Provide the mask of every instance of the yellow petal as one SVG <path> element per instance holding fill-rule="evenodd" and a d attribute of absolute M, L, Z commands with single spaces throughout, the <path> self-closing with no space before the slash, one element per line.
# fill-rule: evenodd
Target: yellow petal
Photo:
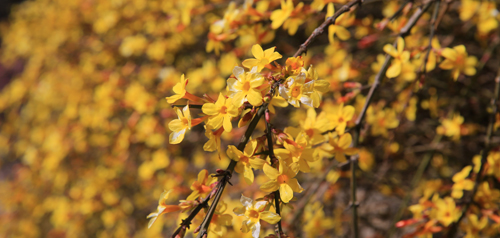
<path fill-rule="evenodd" d="M 219 110 L 214 103 L 205 103 L 204 105 L 203 103 L 202 109 L 203 113 L 207 114 L 208 115 L 217 115 L 219 112 Z"/>
<path fill-rule="evenodd" d="M 258 44 L 254 44 L 256 45 L 253 45 L 251 50 L 253 55 L 256 59 L 260 59 L 263 58 L 264 54 L 262 47 Z"/>
<path fill-rule="evenodd" d="M 258 91 L 254 90 L 250 90 L 247 96 L 247 98 L 248 102 L 254 106 L 260 106 L 262 103 L 262 94 Z"/>
<path fill-rule="evenodd" d="M 258 65 L 259 61 L 260 60 L 254 59 L 247 59 L 243 61 L 242 64 L 245 67 L 250 69 L 251 68 L 257 65 Z"/>
<path fill-rule="evenodd" d="M 176 132 L 172 132 L 169 136 L 169 143 L 172 144 L 179 144 L 184 138 L 184 134 L 185 136 L 186 129 L 181 130 Z"/>
<path fill-rule="evenodd" d="M 244 169 L 244 177 L 247 184 L 251 185 L 253 183 L 254 179 L 254 174 L 252 170 L 249 166 L 245 166 Z"/>
<path fill-rule="evenodd" d="M 280 192 L 281 199 L 284 203 L 288 203 L 293 197 L 293 191 L 291 187 L 287 184 L 280 184 L 279 190 Z"/>
<path fill-rule="evenodd" d="M 300 193 L 304 190 L 300 185 L 298 182 L 298 180 L 294 178 L 293 178 L 291 179 L 290 179 L 288 183 L 293 191 L 299 193 Z"/>
<path fill-rule="evenodd" d="M 277 214 L 273 212 L 269 211 L 264 211 L 260 213 L 260 218 L 265 221 L 271 224 L 275 224 L 282 219 L 281 218 L 278 214 Z"/>
<path fill-rule="evenodd" d="M 404 51 L 405 45 L 404 39 L 402 37 L 398 37 L 397 40 L 397 50 L 399 53 L 400 54 Z"/>
<path fill-rule="evenodd" d="M 231 117 L 229 116 L 224 116 L 223 123 L 224 131 L 227 132 L 231 132 L 232 128 L 232 126 Z"/>
<path fill-rule="evenodd" d="M 266 184 L 261 185 L 260 189 L 265 192 L 273 192 L 279 189 L 279 186 L 277 181 L 276 180 L 272 180 L 265 183 Z"/>
<path fill-rule="evenodd" d="M 445 59 L 439 66 L 441 69 L 450 70 L 453 68 L 454 68 L 454 62 L 448 59 Z"/>
<path fill-rule="evenodd" d="M 401 71 L 401 64 L 399 60 L 395 60 L 392 64 L 388 69 L 386 73 L 386 76 L 389 78 L 393 78 L 398 77 Z"/>
<path fill-rule="evenodd" d="M 223 118 L 225 118 L 221 115 L 218 115 L 211 118 L 207 121 L 207 125 L 209 125 L 213 127 L 215 129 L 219 129 L 223 124 Z"/>
<path fill-rule="evenodd" d="M 179 131 L 183 129 L 185 129 L 185 127 L 181 120 L 177 119 L 175 119 L 171 121 L 170 122 L 168 125 L 169 129 L 174 132 Z"/>
<path fill-rule="evenodd" d="M 393 57 L 397 57 L 399 55 L 397 51 L 394 47 L 393 45 L 387 44 L 383 47 L 384 52 L 385 52 Z"/>
<path fill-rule="evenodd" d="M 263 168 L 264 173 L 271 179 L 273 180 L 278 179 L 276 178 L 280 175 L 278 171 L 279 170 L 277 170 L 268 164 L 266 163 Z"/>
<path fill-rule="evenodd" d="M 342 115 L 344 119 L 344 120 L 348 121 L 352 119 L 353 115 L 354 115 L 355 109 L 353 106 L 349 105 L 345 107 L 344 107 L 342 111 Z"/>
<path fill-rule="evenodd" d="M 446 58 L 453 61 L 456 61 L 457 57 L 457 52 L 454 50 L 450 48 L 446 48 L 441 51 L 441 55 Z"/>
<path fill-rule="evenodd" d="M 343 27 L 341 26 L 336 26 L 336 32 L 338 37 L 342 40 L 344 40 L 344 41 L 349 39 L 350 37 L 351 36 L 349 31 Z"/>

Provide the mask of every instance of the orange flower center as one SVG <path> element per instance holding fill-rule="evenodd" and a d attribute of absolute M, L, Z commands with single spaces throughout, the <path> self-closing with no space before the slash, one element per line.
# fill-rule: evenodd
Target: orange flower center
<path fill-rule="evenodd" d="M 464 55 L 458 55 L 456 59 L 456 64 L 459 66 L 464 66 L 465 64 L 465 60 L 463 56 Z"/>
<path fill-rule="evenodd" d="M 250 210 L 249 213 L 249 217 L 252 218 L 259 218 L 259 212 L 255 210 Z"/>
<path fill-rule="evenodd" d="M 226 114 L 227 112 L 227 107 L 226 106 L 222 106 L 220 110 L 221 115 L 222 114 Z"/>
<path fill-rule="evenodd" d="M 243 84 L 242 91 L 246 92 L 249 91 L 250 87 L 250 83 L 251 82 L 247 81 Z"/>
<path fill-rule="evenodd" d="M 244 156 L 240 158 L 240 161 L 245 164 L 248 164 L 249 162 L 249 158 L 245 156 Z"/>
<path fill-rule="evenodd" d="M 295 86 L 292 88 L 291 95 L 292 97 L 296 98 L 300 95 L 301 91 L 301 87 L 299 86 Z"/>
<path fill-rule="evenodd" d="M 181 122 L 184 124 L 182 125 L 188 126 L 189 122 L 187 118 L 183 117 L 181 120 Z"/>
<path fill-rule="evenodd" d="M 309 129 L 305 130 L 305 132 L 309 138 L 312 138 L 314 135 L 314 130 L 312 129 Z"/>
<path fill-rule="evenodd" d="M 278 183 L 282 184 L 287 183 L 289 179 L 287 175 L 280 175 L 279 177 L 278 175 L 277 181 L 278 179 Z"/>

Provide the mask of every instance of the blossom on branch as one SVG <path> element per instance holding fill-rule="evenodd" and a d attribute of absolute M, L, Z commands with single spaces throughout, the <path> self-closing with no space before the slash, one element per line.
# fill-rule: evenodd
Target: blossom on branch
<path fill-rule="evenodd" d="M 215 103 L 205 103 L 202 107 L 202 112 L 210 116 L 206 124 L 209 125 L 215 129 L 219 129 L 222 125 L 227 133 L 232 130 L 232 125 L 231 121 L 233 117 L 238 117 L 238 109 L 233 103 L 232 98 L 227 98 L 220 92 L 218 99 Z"/>
<path fill-rule="evenodd" d="M 252 46 L 252 53 L 255 58 L 256 59 L 247 59 L 242 62 L 242 65 L 247 68 L 252 69 L 253 69 L 253 67 L 257 66 L 257 72 L 260 72 L 265 66 L 278 59 L 282 58 L 281 54 L 277 53 L 279 52 L 274 52 L 275 47 L 269 48 L 264 51 L 260 45 L 256 44 Z"/>
<path fill-rule="evenodd" d="M 181 210 L 181 207 L 178 205 L 167 205 L 166 202 L 172 190 L 168 190 L 170 191 L 165 191 L 160 195 L 159 204 L 157 208 L 157 212 L 152 213 L 147 216 L 148 219 L 151 219 L 148 224 L 148 228 L 150 228 L 155 222 L 159 216 L 165 213 L 173 212 Z"/>
<path fill-rule="evenodd" d="M 254 66 L 250 72 L 245 72 L 243 68 L 237 66 L 233 69 L 233 73 L 236 78 L 229 78 L 227 81 L 227 90 L 229 93 L 229 97 L 233 99 L 233 101 L 238 108 L 243 105 L 246 100 L 254 106 L 258 106 L 262 104 L 262 100 L 261 87 L 264 84 L 265 80 L 263 76 L 257 73 L 257 66 Z"/>
<path fill-rule="evenodd" d="M 260 189 L 266 192 L 273 192 L 279 189 L 281 199 L 284 203 L 288 203 L 293 197 L 293 192 L 302 193 L 303 189 L 300 185 L 295 177 L 297 173 L 292 170 L 284 161 L 280 161 L 279 164 L 278 169 L 272 167 L 266 163 L 263 168 L 264 172 L 271 180 L 262 185 Z"/>
<path fill-rule="evenodd" d="M 260 229 L 261 227 L 260 220 L 263 220 L 271 224 L 275 224 L 282 219 L 279 215 L 273 212 L 267 210 L 267 201 L 260 201 L 256 202 L 249 198 L 242 195 L 240 201 L 244 205 L 241 207 L 237 207 L 232 211 L 238 216 L 244 216 L 245 220 L 242 222 L 242 226 L 241 231 L 245 233 L 252 231 L 252 238 L 258 238 L 260 234 Z"/>

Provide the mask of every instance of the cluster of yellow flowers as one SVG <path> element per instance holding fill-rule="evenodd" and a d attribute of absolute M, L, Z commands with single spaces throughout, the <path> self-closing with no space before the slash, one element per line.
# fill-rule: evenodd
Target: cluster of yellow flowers
<path fill-rule="evenodd" d="M 230 144 L 226 152 L 228 157 L 236 162 L 235 171 L 241 174 L 248 185 L 253 185 L 255 178 L 254 170 L 261 170 L 269 179 L 259 187 L 263 192 L 271 193 L 279 190 L 280 200 L 284 203 L 288 203 L 294 198 L 294 192 L 301 193 L 303 189 L 296 178 L 298 171 L 306 173 L 311 172 L 311 163 L 318 161 L 322 155 L 334 156 L 339 162 L 346 162 L 346 155 L 355 155 L 358 149 L 351 148 L 352 136 L 346 132 L 347 123 L 353 119 L 355 107 L 339 105 L 331 112 L 317 115 L 314 108 L 320 106 L 322 95 L 329 90 L 329 82 L 318 78 L 318 74 L 311 65 L 307 70 L 303 67 L 304 63 L 301 57 L 289 57 L 284 66 L 272 62 L 283 57 L 272 48 L 264 50 L 257 43 L 251 50 L 254 58 L 242 61 L 244 68 L 235 65 L 232 76 L 227 80 L 227 95 L 220 93 L 216 101 L 208 96 L 198 97 L 186 91 L 188 80 L 183 76 L 173 89 L 175 95 L 167 97 L 168 103 L 175 103 L 181 99 L 187 99 L 187 103 L 183 110 L 175 108 L 178 118 L 169 122 L 169 127 L 172 131 L 169 142 L 173 144 L 180 143 L 188 130 L 204 121 L 206 133 L 209 140 L 204 147 L 205 151 L 220 150 L 220 136 L 233 130 L 232 120 L 241 117 L 238 127 L 246 125 L 243 121 L 253 117 L 257 111 L 265 102 L 267 106 L 285 107 L 289 104 L 298 108 L 302 104 L 309 106 L 307 120 L 298 128 L 288 127 L 282 132 L 273 133 L 282 148 L 268 148 L 262 143 L 266 141 L 265 135 L 249 141 L 242 151 Z M 244 233 L 252 231 L 252 237 L 258 237 L 260 233 L 259 218 L 273 224 L 280 220 L 280 216 L 269 211 L 272 206 L 265 201 L 254 202 L 242 195 L 241 201 L 244 207 L 234 209 L 235 215 L 246 217 L 241 229 Z M 179 205 L 165 205 L 162 198 L 157 212 L 150 214 L 151 225 L 160 214 L 181 210 L 183 206 L 193 207 L 201 203 L 201 197 L 191 195 L 185 200 L 181 200 Z M 215 180 L 206 180 L 207 170 L 203 170 L 191 188 L 194 194 L 208 196 L 214 185 Z M 201 117 L 192 119 L 189 105 L 201 108 Z M 271 149 L 279 162 L 273 162 L 271 157 L 265 154 Z M 277 89 L 275 94 L 270 94 L 272 86 Z M 201 185 L 208 189 L 198 193 Z M 173 206 L 179 209 L 168 209 Z M 278 82 L 280 86 L 273 86 Z"/>
<path fill-rule="evenodd" d="M 2 45 L 0 49 L 0 158 L 0 194 L 9 194 L 0 198 L 0 234 L 10 237 L 158 237 L 170 233 L 198 207 L 200 213 L 192 219 L 192 224 L 199 224 L 207 213 L 203 201 L 214 196 L 225 172 L 210 170 L 227 166 L 226 156 L 235 164 L 230 195 L 226 191 L 216 207 L 210 222 L 209 237 L 254 237 L 272 232 L 271 224 L 281 222 L 286 229 L 291 216 L 302 225 L 295 229 L 304 237 L 317 237 L 333 231 L 339 236 L 347 236 L 347 205 L 334 203 L 343 198 L 348 178 L 359 179 L 358 192 L 379 193 L 387 197 L 397 197 L 408 180 L 433 134 L 445 141 L 430 145 L 441 157 L 435 156 L 429 173 L 441 179 L 421 182 L 420 199 L 410 209 L 414 218 L 401 221 L 400 226 L 412 224 L 416 232 L 407 236 L 429 235 L 446 232 L 463 217 L 458 230 L 469 237 L 498 235 L 500 191 L 495 188 L 500 172 L 500 154 L 497 147 L 492 146 L 480 175 L 481 155 L 469 162 L 469 151 L 459 154 L 465 148 L 481 148 L 483 141 L 485 104 L 490 98 L 490 76 L 496 74 L 491 58 L 497 57 L 492 51 L 498 47 L 499 16 L 496 2 L 467 0 L 455 1 L 386 1 L 376 6 L 368 1 L 360 1 L 347 10 L 340 6 L 354 2 L 346 0 L 252 0 L 228 2 L 219 0 L 118 0 L 106 1 L 84 0 L 32 0 L 15 7 L 9 21 L 0 22 Z M 240 148 L 229 144 L 238 143 L 247 126 L 263 107 L 267 107 L 266 124 L 260 122 L 246 145 Z M 435 18 L 431 7 L 427 8 L 408 33 L 401 36 L 401 31 L 423 7 L 437 5 Z M 310 197 L 303 191 L 319 181 L 318 195 L 302 206 L 294 200 Z M 317 37 L 306 44 L 307 52 L 297 57 L 289 57 L 310 34 Z M 347 174 L 343 169 L 351 155 L 362 170 Z M 325 20 L 340 12 L 344 12 L 334 22 L 320 31 L 313 31 Z M 160 214 L 181 212 L 172 219 L 157 220 Z M 470 210 L 464 211 L 467 198 L 476 190 Z M 268 139 L 262 132 L 270 132 L 274 155 L 270 155 Z M 158 198 L 157 211 L 145 218 Z M 496 114 L 495 131 L 500 127 L 500 114 Z M 372 98 L 366 89 L 379 87 Z M 277 193 L 282 206 L 276 206 L 274 198 Z M 383 70 L 381 81 L 375 81 L 376 75 Z M 361 195 L 360 208 L 368 200 Z M 269 130 L 264 129 L 270 121 L 274 123 Z M 325 171 L 330 162 L 335 169 Z M 436 34 L 428 33 L 433 26 Z"/>

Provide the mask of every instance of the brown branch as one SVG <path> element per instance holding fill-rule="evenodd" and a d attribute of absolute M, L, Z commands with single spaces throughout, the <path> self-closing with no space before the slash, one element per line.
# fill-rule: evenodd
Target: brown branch
<path fill-rule="evenodd" d="M 336 19 L 341 15 L 346 12 L 351 10 L 354 6 L 362 4 L 364 0 L 352 0 L 352 1 L 343 6 L 337 11 L 335 13 L 333 16 L 329 17 L 318 27 L 317 27 L 309 37 L 300 47 L 293 57 L 295 57 L 299 56 L 306 51 L 308 46 L 314 41 L 317 36 L 321 35 L 330 24 L 335 24 Z"/>
<path fill-rule="evenodd" d="M 225 188 L 231 177 L 237 162 L 232 159 L 226 170 L 227 175 L 222 178 L 219 182 L 217 187 L 217 191 L 214 197 L 214 200 L 211 205 L 201 225 L 200 226 L 200 230 L 196 238 L 202 238 L 208 234 L 208 229 L 209 225 L 219 201 Z M 260 119 L 265 113 L 269 104 L 267 101 L 259 109 L 257 113 L 252 120 L 240 142 L 237 147 L 238 150 L 243 151 L 251 136 Z M 281 81 L 279 79 L 273 83 L 269 92 L 269 95 L 274 96 L 275 92 Z"/>
<path fill-rule="evenodd" d="M 469 198 L 465 201 L 467 201 L 461 215 L 457 221 L 453 223 L 447 235 L 448 238 L 454 238 L 458 230 L 458 227 L 473 202 L 475 195 L 477 192 L 480 184 L 484 178 L 482 174 L 485 168 L 485 164 L 487 163 L 487 157 L 492 146 L 491 139 L 493 132 L 495 121 L 495 116 L 498 110 L 497 102 L 500 94 L 500 70 L 499 70 L 495 79 L 495 83 L 494 96 L 491 100 L 490 104 L 491 110 L 489 117 L 489 123 L 487 129 L 485 141 L 484 148 L 481 153 L 481 163 L 480 168 L 476 176 L 475 183 L 473 190 Z M 500 59 L 500 50 L 498 50 L 499 54 L 498 55 Z"/>
<path fill-rule="evenodd" d="M 272 127 L 270 123 L 266 120 L 266 135 L 268 146 L 268 153 L 270 158 L 271 166 L 273 166 L 277 165 L 277 162 L 276 157 L 274 153 L 274 146 L 272 136 Z M 280 193 L 279 189 L 274 192 L 274 196 L 276 212 L 281 218 L 280 205 Z M 278 238 L 281 238 L 284 233 L 282 228 L 281 219 L 277 224 L 278 230 L 277 234 Z M 267 108 L 265 113 L 269 115 L 269 111 Z"/>
<path fill-rule="evenodd" d="M 368 94 L 364 105 L 356 121 L 353 134 L 353 147 L 358 147 L 362 123 L 366 114 L 366 112 L 372 100 L 374 95 L 384 76 L 388 68 L 391 57 L 390 55 L 386 54 L 385 60 L 381 68 L 377 74 Z M 350 157 L 351 172 L 351 204 L 353 217 L 352 225 L 353 223 L 353 233 L 355 238 L 359 237 L 358 221 L 356 191 L 357 184 L 356 177 L 356 168 L 358 155 Z M 431 2 L 428 2 L 423 6 L 417 9 L 414 13 L 410 18 L 407 23 L 400 31 L 399 36 L 404 37 L 409 34 L 413 27 L 423 14 L 430 6 Z M 396 40 L 393 45 L 396 46 L 398 40 Z"/>

